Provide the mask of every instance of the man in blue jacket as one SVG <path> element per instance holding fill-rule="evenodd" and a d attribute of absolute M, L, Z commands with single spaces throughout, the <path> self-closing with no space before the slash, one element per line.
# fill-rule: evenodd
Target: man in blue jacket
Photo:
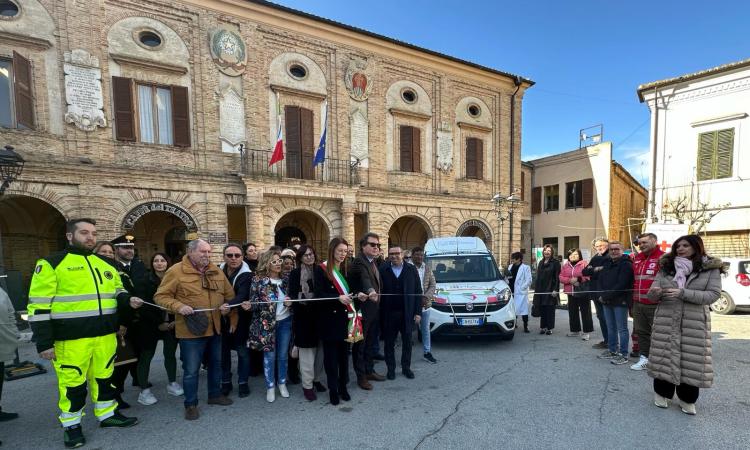
<path fill-rule="evenodd" d="M 402 343 L 401 366 L 403 375 L 410 379 L 414 379 L 414 373 L 410 370 L 412 345 L 412 332 L 414 324 L 419 325 L 421 319 L 422 287 L 417 269 L 411 264 L 404 264 L 402 248 L 397 244 L 389 245 L 388 253 L 389 263 L 380 266 L 380 276 L 382 283 L 380 313 L 381 323 L 385 344 L 385 360 L 387 367 L 387 378 L 391 380 L 395 379 L 395 342 L 397 335 L 401 334 Z"/>

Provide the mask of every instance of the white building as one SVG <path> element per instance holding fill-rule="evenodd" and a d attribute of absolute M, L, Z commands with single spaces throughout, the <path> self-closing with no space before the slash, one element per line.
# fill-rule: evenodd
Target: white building
<path fill-rule="evenodd" d="M 709 251 L 720 256 L 750 256 L 750 146 L 750 139 L 742 133 L 750 133 L 750 59 L 703 71 L 641 85 L 637 91 L 641 102 L 646 103 L 651 112 L 651 184 L 648 216 L 652 221 L 689 223 L 693 232 L 698 232 L 703 236 Z"/>

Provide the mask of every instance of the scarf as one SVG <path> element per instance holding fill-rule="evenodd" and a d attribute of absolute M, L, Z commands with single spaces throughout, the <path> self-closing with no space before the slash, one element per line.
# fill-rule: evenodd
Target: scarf
<path fill-rule="evenodd" d="M 312 269 L 308 265 L 302 264 L 300 268 L 301 298 L 309 299 L 313 297 L 313 292 L 310 291 L 310 282 L 312 281 L 313 273 Z"/>
<path fill-rule="evenodd" d="M 674 261 L 675 269 L 675 273 L 674 280 L 678 287 L 682 289 L 686 284 L 687 278 L 693 269 L 693 265 L 691 260 L 686 258 L 677 256 Z"/>

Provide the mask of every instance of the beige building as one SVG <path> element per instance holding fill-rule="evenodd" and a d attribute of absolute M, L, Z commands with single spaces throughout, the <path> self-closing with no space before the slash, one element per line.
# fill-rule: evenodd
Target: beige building
<path fill-rule="evenodd" d="M 218 252 L 227 241 L 250 241 L 264 247 L 275 243 L 286 245 L 296 238 L 323 251 L 330 237 L 340 235 L 351 241 L 368 229 L 409 248 L 433 236 L 476 235 L 486 240 L 496 252 L 506 253 L 520 244 L 520 220 L 505 226 L 504 243 L 496 238 L 498 224 L 490 200 L 496 192 L 513 192 L 520 183 L 521 103 L 530 80 L 266 2 L 217 0 L 56 2 L 52 0 L 10 0 L 2 3 L 0 22 L 0 132 L 3 145 L 12 145 L 26 161 L 22 175 L 0 196 L 0 229 L 4 263 L 12 282 L 22 286 L 37 258 L 62 246 L 64 220 L 75 217 L 95 217 L 102 240 L 128 232 L 136 236 L 138 250 L 145 261 L 158 250 L 179 258 L 188 240 L 196 235 L 208 240 Z M 283 137 L 285 159 L 271 166 L 269 160 L 280 130 Z M 327 135 L 324 164 L 313 167 L 312 160 L 324 129 Z"/>
<path fill-rule="evenodd" d="M 523 215 L 531 221 L 522 241 L 527 251 L 550 244 L 556 249 L 556 253 L 565 256 L 566 251 L 579 247 L 588 259 L 591 253 L 591 242 L 599 235 L 622 241 L 626 247 L 640 231 L 644 222 L 647 194 L 647 190 L 619 164 L 612 160 L 612 142 L 603 142 L 598 144 L 571 151 L 522 163 L 522 172 L 531 177 L 531 197 L 529 215 Z"/>

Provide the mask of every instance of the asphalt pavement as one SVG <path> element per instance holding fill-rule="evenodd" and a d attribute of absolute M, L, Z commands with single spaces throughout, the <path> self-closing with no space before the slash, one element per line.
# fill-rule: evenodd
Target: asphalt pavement
<path fill-rule="evenodd" d="M 206 449 L 253 448 L 295 449 L 300 448 L 334 449 L 385 448 L 391 449 L 504 448 L 697 448 L 746 449 L 750 440 L 750 391 L 747 387 L 750 376 L 750 313 L 713 317 L 715 385 L 712 389 L 701 390 L 697 416 L 687 416 L 675 405 L 664 411 L 653 405 L 652 381 L 644 371 L 638 372 L 596 358 L 600 351 L 590 348 L 601 337 L 596 331 L 588 342 L 565 336 L 568 329 L 567 310 L 557 310 L 557 327 L 551 336 L 538 334 L 538 319 L 532 319 L 532 333 L 517 332 L 513 341 L 478 339 L 435 340 L 432 352 L 439 362 L 434 365 L 421 359 L 421 345 L 415 341 L 412 366 L 417 378 L 409 381 L 397 370 L 397 380 L 375 383 L 373 391 L 363 391 L 352 381 L 348 387 L 353 399 L 334 408 L 323 393 L 316 402 L 305 402 L 299 385 L 290 385 L 291 398 L 266 403 L 262 378 L 251 378 L 251 395 L 227 407 L 205 405 L 205 372 L 201 372 L 200 401 L 201 418 L 195 422 L 184 421 L 182 399 L 166 394 L 166 376 L 158 352 L 152 367 L 153 391 L 160 401 L 151 407 L 137 404 L 137 389 L 128 387 L 125 398 L 134 406 L 124 412 L 138 417 L 141 423 L 130 429 L 98 429 L 89 401 L 82 426 L 88 442 L 84 449 Z M 57 421 L 57 390 L 53 371 L 46 374 L 5 383 L 2 401 L 3 410 L 21 413 L 20 419 L 0 424 L 0 440 L 9 450 L 62 448 L 62 432 Z M 37 360 L 32 344 L 22 345 L 22 357 Z M 386 371 L 381 361 L 375 370 Z"/>

